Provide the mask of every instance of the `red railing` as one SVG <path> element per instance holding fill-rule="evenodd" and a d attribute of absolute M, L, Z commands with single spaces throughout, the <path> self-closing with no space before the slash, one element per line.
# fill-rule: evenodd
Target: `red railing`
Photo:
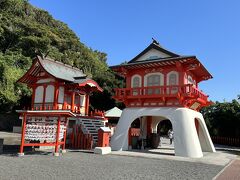
<path fill-rule="evenodd" d="M 53 104 L 54 103 L 45 103 L 43 106 L 43 103 L 34 103 L 34 107 L 30 108 L 31 107 L 25 107 L 22 109 L 27 110 L 39 111 L 46 110 L 70 110 L 73 112 L 79 114 L 81 114 L 80 108 L 82 107 L 74 107 L 74 111 L 73 111 L 72 110 L 71 106 L 63 106 L 62 104 L 58 104 L 55 108 Z M 104 111 L 95 109 L 94 111 L 90 111 L 88 115 L 91 116 L 99 116 L 104 117 Z"/>
<path fill-rule="evenodd" d="M 211 137 L 213 142 L 214 143 L 224 145 L 233 146 L 240 147 L 240 138 L 223 137 L 216 136 L 213 136 Z"/>
<path fill-rule="evenodd" d="M 121 88 L 115 89 L 115 98 L 121 100 L 121 99 L 132 98 L 144 98 L 161 97 L 176 96 L 180 94 L 181 94 L 184 96 L 193 96 L 197 98 L 200 98 L 206 101 L 207 101 L 208 96 L 198 89 L 191 84 L 185 84 L 187 85 L 179 86 L 154 86 L 148 87 L 128 88 Z"/>
<path fill-rule="evenodd" d="M 70 142 L 69 146 L 70 148 L 79 149 L 84 149 L 91 150 L 93 147 L 93 138 L 91 134 L 84 134 L 82 130 L 81 125 L 75 125 L 73 128 L 72 132 L 70 136 Z"/>

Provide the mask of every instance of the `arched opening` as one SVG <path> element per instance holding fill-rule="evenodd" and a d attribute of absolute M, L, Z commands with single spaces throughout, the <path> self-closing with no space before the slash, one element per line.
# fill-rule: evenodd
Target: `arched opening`
<path fill-rule="evenodd" d="M 158 133 L 160 137 L 160 141 L 159 146 L 158 148 L 160 153 L 169 155 L 173 155 L 175 154 L 174 141 L 174 131 L 172 123 L 170 120 L 163 117 L 157 121 L 157 135 Z M 155 118 L 154 116 L 153 119 Z"/>
<path fill-rule="evenodd" d="M 141 147 L 139 140 L 140 142 L 140 131 L 141 131 L 140 127 L 141 129 L 140 125 L 141 127 L 140 121 L 141 123 L 140 118 L 135 119 L 133 122 L 132 122 L 130 127 L 129 129 L 128 140 L 128 144 L 131 150 L 132 149 L 140 149 Z"/>
<path fill-rule="evenodd" d="M 150 153 L 159 154 L 175 155 L 174 154 L 174 143 L 170 144 L 170 141 L 168 135 L 168 131 L 173 129 L 172 126 L 173 128 L 171 121 L 165 118 L 166 117 L 156 116 L 143 116 L 145 117 L 140 117 L 134 120 L 131 124 L 129 129 L 128 138 L 128 142 L 129 150 L 140 150 L 145 152 L 146 151 Z"/>
<path fill-rule="evenodd" d="M 203 124 L 202 124 L 200 119 L 196 118 L 194 120 L 196 130 L 200 144 L 202 151 L 203 152 L 211 152 L 211 146 L 209 141 L 207 141 L 208 137 L 207 139 L 207 134 L 206 130 L 203 126 Z"/>
<path fill-rule="evenodd" d="M 161 121 L 160 121 L 157 127 L 157 133 L 161 135 L 159 136 L 168 136 L 168 133 L 169 129 L 173 129 L 172 126 L 171 122 L 169 121 L 171 120 L 166 119 Z"/>

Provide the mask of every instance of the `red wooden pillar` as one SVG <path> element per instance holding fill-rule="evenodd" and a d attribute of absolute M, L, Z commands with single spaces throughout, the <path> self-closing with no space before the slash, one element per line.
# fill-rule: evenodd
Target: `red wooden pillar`
<path fill-rule="evenodd" d="M 63 110 L 67 109 L 67 94 L 64 94 L 64 101 L 63 106 Z"/>
<path fill-rule="evenodd" d="M 89 95 L 90 94 L 86 93 L 85 98 L 85 115 L 88 115 L 89 111 Z"/>
<path fill-rule="evenodd" d="M 128 133 L 128 144 L 130 151 L 132 148 L 132 139 L 131 132 L 131 128 L 130 126 Z"/>
<path fill-rule="evenodd" d="M 152 132 L 152 126 L 151 128 L 152 122 L 152 117 L 151 116 L 147 116 L 147 136 L 149 137 Z"/>
<path fill-rule="evenodd" d="M 59 140 L 60 128 L 61 120 L 59 115 L 57 122 L 57 127 L 56 136 L 55 147 L 55 151 L 54 155 L 57 156 L 59 156 L 58 150 Z"/>
<path fill-rule="evenodd" d="M 74 112 L 75 102 L 75 92 L 73 90 L 71 98 L 71 111 Z"/>
<path fill-rule="evenodd" d="M 32 109 L 34 110 L 34 104 L 36 91 L 36 86 L 33 86 L 32 89 L 32 95 L 31 108 Z"/>
<path fill-rule="evenodd" d="M 59 109 L 57 107 L 58 103 L 59 89 L 59 85 L 57 84 L 55 84 L 54 89 L 54 100 L 53 109 Z"/>
<path fill-rule="evenodd" d="M 64 137 L 63 142 L 64 140 L 62 147 L 62 151 L 65 151 L 66 143 L 67 132 L 68 120 L 66 116 L 65 119 L 65 124 L 64 122 L 66 129 L 64 133 Z"/>
<path fill-rule="evenodd" d="M 25 136 L 26 122 L 27 116 L 25 112 L 23 115 L 23 117 L 22 130 L 21 143 L 20 147 L 20 151 L 19 155 L 21 156 L 24 155 L 23 151 L 25 140 Z"/>
<path fill-rule="evenodd" d="M 45 110 L 45 105 L 46 93 L 46 89 L 47 85 L 45 85 L 44 84 L 43 89 L 44 87 L 43 96 L 42 109 Z"/>
<path fill-rule="evenodd" d="M 184 85 L 184 71 L 181 63 L 180 62 L 176 62 L 176 67 L 178 71 L 179 75 L 179 79 L 178 80 L 180 86 Z"/>

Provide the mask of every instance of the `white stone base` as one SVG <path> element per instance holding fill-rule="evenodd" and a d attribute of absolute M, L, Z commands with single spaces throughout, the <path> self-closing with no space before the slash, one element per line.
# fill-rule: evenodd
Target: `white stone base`
<path fill-rule="evenodd" d="M 18 155 L 19 157 L 24 156 L 24 153 L 17 153 L 17 157 Z"/>
<path fill-rule="evenodd" d="M 56 147 L 54 146 L 39 146 L 39 148 L 37 149 L 42 150 L 52 150 Z"/>
<path fill-rule="evenodd" d="M 65 149 L 60 152 L 65 153 L 67 152 L 67 151 Z"/>
<path fill-rule="evenodd" d="M 94 153 L 97 154 L 101 154 L 102 155 L 111 153 L 111 147 L 97 147 L 94 149 Z"/>
<path fill-rule="evenodd" d="M 59 155 L 59 153 L 53 153 L 54 156 L 58 157 Z"/>
<path fill-rule="evenodd" d="M 175 155 L 185 157 L 199 158 L 203 156 L 203 152 L 216 152 L 206 126 L 205 122 L 201 113 L 195 111 L 187 108 L 170 107 L 166 107 L 146 108 L 138 107 L 140 108 L 128 108 L 124 109 L 117 125 L 116 130 L 114 134 L 111 138 L 111 147 L 113 151 L 117 151 L 128 150 L 128 132 L 132 122 L 136 119 L 142 117 L 149 116 L 153 116 L 152 129 L 156 130 L 159 122 L 163 119 L 169 119 L 172 124 L 173 128 L 174 136 L 174 141 Z M 195 120 L 197 120 L 199 124 L 199 131 L 198 134 L 195 125 Z M 158 121 L 156 117 L 160 119 Z"/>

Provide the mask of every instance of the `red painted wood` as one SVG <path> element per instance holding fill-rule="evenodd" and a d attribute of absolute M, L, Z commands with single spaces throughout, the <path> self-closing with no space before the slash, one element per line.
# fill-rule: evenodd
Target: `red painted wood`
<path fill-rule="evenodd" d="M 43 87 L 44 89 L 43 94 L 43 98 L 42 109 L 44 110 L 45 105 L 46 93 L 46 89 L 47 85 L 44 85 Z"/>
<path fill-rule="evenodd" d="M 57 129 L 56 136 L 55 149 L 55 153 L 59 152 L 58 151 L 59 139 L 60 128 L 61 120 L 59 115 L 57 122 Z"/>
<path fill-rule="evenodd" d="M 131 146 L 132 146 L 132 139 L 131 132 L 131 128 L 129 128 L 128 133 L 128 145 Z"/>
<path fill-rule="evenodd" d="M 36 91 L 35 93 L 36 89 L 36 86 L 33 86 L 32 89 L 32 97 L 31 108 L 34 108 L 35 95 Z"/>
<path fill-rule="evenodd" d="M 21 142 L 20 149 L 20 153 L 23 153 L 23 149 L 25 144 L 24 145 L 25 141 L 25 133 L 26 125 L 27 115 L 25 112 L 23 115 L 22 131 Z"/>
<path fill-rule="evenodd" d="M 86 93 L 85 98 L 85 115 L 88 116 L 89 114 L 89 95 L 90 94 Z"/>
<path fill-rule="evenodd" d="M 59 91 L 59 87 L 58 83 L 55 83 L 54 86 L 54 98 L 53 109 L 57 109 L 58 101 Z"/>
<path fill-rule="evenodd" d="M 165 102 L 166 99 L 168 101 L 172 99 L 178 102 L 181 106 L 185 106 L 190 107 L 194 102 L 198 102 L 202 106 L 204 106 L 209 105 L 208 96 L 206 95 L 191 84 L 186 84 L 188 85 L 168 86 L 154 86 L 150 87 L 128 88 L 121 88 L 115 89 L 115 94 L 114 98 L 120 101 L 124 102 L 129 101 L 128 105 L 129 104 L 133 103 L 136 99 L 139 103 L 139 99 L 142 99 L 145 103 L 147 102 L 151 103 L 154 102 L 163 103 L 163 105 L 155 105 L 158 106 L 166 106 Z M 167 106 L 171 106 L 171 104 L 167 105 Z M 148 92 L 153 92 L 149 94 Z M 184 104 L 183 103 L 184 101 L 186 103 Z M 150 105 L 145 105 L 148 106 L 152 106 Z M 162 100 L 160 99 L 158 98 L 162 98 Z M 156 92 L 158 93 L 153 93 Z M 179 98 L 181 97 L 182 99 Z"/>
<path fill-rule="evenodd" d="M 67 133 L 68 121 L 67 117 L 65 117 L 65 121 L 64 124 L 66 128 L 65 132 L 64 133 L 64 137 L 63 141 L 62 150 L 64 150 L 66 146 L 66 141 Z"/>
<path fill-rule="evenodd" d="M 74 112 L 75 112 L 75 107 L 74 109 L 75 105 L 75 92 L 72 92 L 71 97 L 71 111 Z"/>

